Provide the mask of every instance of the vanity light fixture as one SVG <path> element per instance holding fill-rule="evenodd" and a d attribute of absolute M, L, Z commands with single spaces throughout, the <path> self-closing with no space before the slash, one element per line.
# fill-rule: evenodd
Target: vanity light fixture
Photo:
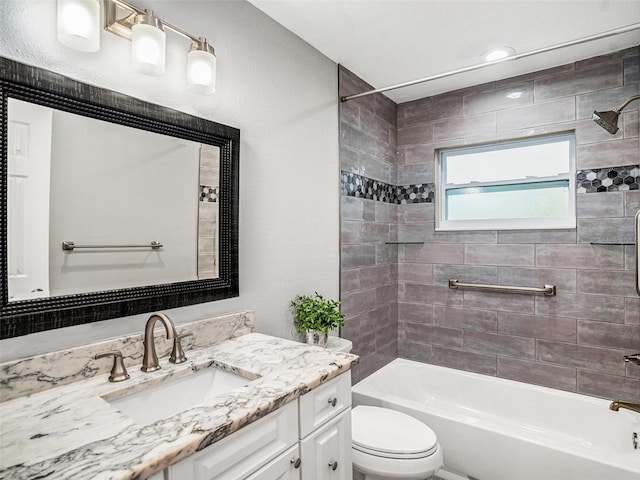
<path fill-rule="evenodd" d="M 131 28 L 131 37 L 132 47 L 131 51 L 133 68 L 136 72 L 154 76 L 159 76 L 165 73 L 166 36 L 162 22 L 155 16 L 151 10 L 146 10 L 144 14 L 136 14 L 135 21 Z"/>
<path fill-rule="evenodd" d="M 103 0 L 104 8 L 104 29 L 132 42 L 132 64 L 135 71 L 152 76 L 164 75 L 165 69 L 166 35 L 165 31 L 169 30 L 191 41 L 191 47 L 187 56 L 187 84 L 192 91 L 202 94 L 210 94 L 215 92 L 216 58 L 214 49 L 204 37 L 197 37 L 159 18 L 150 10 L 143 10 L 123 0 Z M 100 0 L 58 0 L 58 38 L 63 44 L 81 51 L 97 51 L 99 47 L 99 27 L 92 30 L 87 25 L 99 25 L 100 11 Z"/>
<path fill-rule="evenodd" d="M 67 46 L 83 52 L 94 52 L 99 50 L 100 44 L 100 7 L 99 0 L 58 0 L 57 5 L 57 37 L 60 42 Z"/>
<path fill-rule="evenodd" d="M 188 56 L 187 75 L 187 81 L 189 86 L 194 92 L 202 94 L 212 94 L 215 90 L 216 68 L 216 56 L 213 48 L 204 37 L 200 37 L 198 41 L 192 43 Z"/>

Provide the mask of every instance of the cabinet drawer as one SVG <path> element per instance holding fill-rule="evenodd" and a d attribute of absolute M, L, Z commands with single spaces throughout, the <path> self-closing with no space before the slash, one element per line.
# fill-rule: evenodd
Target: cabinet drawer
<path fill-rule="evenodd" d="M 237 480 L 248 476 L 267 463 L 271 459 L 287 450 L 297 442 L 297 415 L 296 402 L 293 402 L 247 426 L 196 454 L 169 468 L 169 480 Z"/>
<path fill-rule="evenodd" d="M 288 450 L 279 457 L 270 462 L 256 472 L 249 476 L 246 480 L 300 480 L 300 453 L 299 444 Z"/>
<path fill-rule="evenodd" d="M 304 395 L 299 398 L 300 418 L 300 438 L 303 438 L 329 420 L 351 405 L 351 381 L 350 370 L 325 384 L 320 386 Z"/>

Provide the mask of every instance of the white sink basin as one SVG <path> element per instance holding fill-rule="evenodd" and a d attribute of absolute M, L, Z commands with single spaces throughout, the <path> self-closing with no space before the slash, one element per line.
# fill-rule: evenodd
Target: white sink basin
<path fill-rule="evenodd" d="M 239 375 L 216 368 L 211 367 L 189 375 L 182 377 L 109 402 L 123 413 L 132 418 L 141 425 L 147 425 L 185 410 L 214 397 L 220 395 L 247 384 L 251 381 Z"/>

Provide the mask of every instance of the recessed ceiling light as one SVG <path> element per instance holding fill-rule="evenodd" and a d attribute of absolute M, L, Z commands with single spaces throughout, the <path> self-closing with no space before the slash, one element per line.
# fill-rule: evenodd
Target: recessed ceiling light
<path fill-rule="evenodd" d="M 484 60 L 488 62 L 499 60 L 511 56 L 515 54 L 515 50 L 511 47 L 501 47 L 499 48 L 493 49 L 487 52 L 483 56 Z"/>

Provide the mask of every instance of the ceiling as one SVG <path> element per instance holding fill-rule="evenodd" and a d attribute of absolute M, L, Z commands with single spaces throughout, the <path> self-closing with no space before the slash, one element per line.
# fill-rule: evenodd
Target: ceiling
<path fill-rule="evenodd" d="M 482 54 L 495 47 L 510 46 L 520 54 L 635 24 L 640 24 L 640 0 L 354 0 L 248 0 L 255 6 L 337 63 L 341 64 L 377 88 L 397 84 L 478 64 L 483 61 Z M 387 96 L 400 103 L 457 89 L 540 70 L 615 51 L 640 44 L 640 28 L 630 32 L 576 46 L 559 49 L 412 86 L 386 92 Z"/>

